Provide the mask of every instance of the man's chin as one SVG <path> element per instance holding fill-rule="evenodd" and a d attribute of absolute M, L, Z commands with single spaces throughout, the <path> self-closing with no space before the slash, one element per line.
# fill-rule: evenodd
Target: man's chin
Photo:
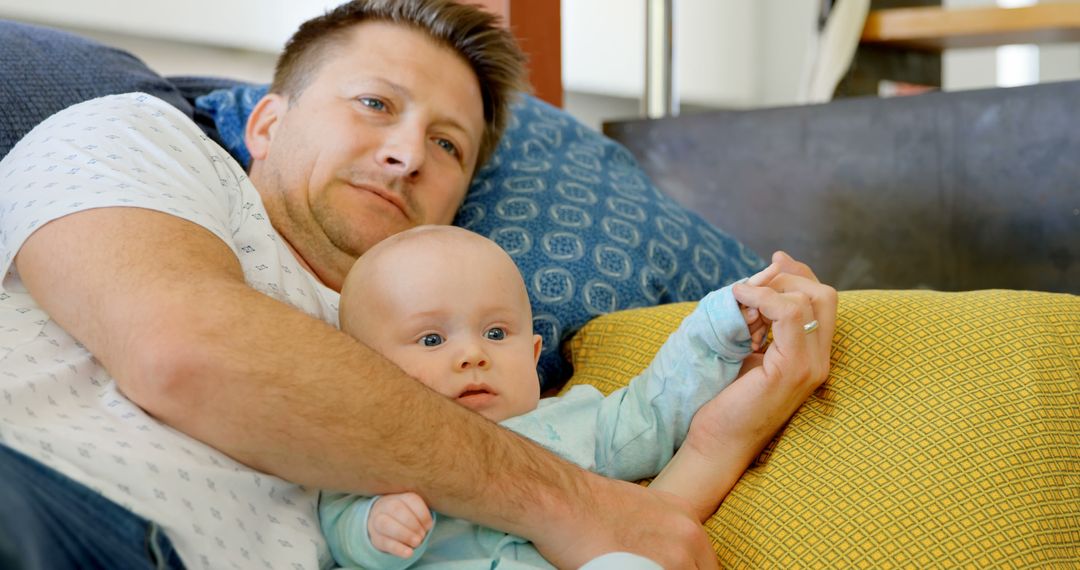
<path fill-rule="evenodd" d="M 349 244 L 351 250 L 342 249 L 342 251 L 347 251 L 355 257 L 358 257 L 382 241 L 392 236 L 410 229 L 417 226 L 414 224 L 389 224 L 376 227 L 368 227 L 359 235 L 354 235 Z"/>
<path fill-rule="evenodd" d="M 388 219 L 386 212 L 369 212 L 356 213 L 349 219 L 342 219 L 336 216 L 332 217 L 325 217 L 321 216 L 316 218 L 319 223 L 324 234 L 334 248 L 354 258 L 358 257 L 376 244 L 389 237 L 415 226 L 412 222 L 404 219 Z M 370 223 L 357 223 L 363 220 L 370 220 Z"/>

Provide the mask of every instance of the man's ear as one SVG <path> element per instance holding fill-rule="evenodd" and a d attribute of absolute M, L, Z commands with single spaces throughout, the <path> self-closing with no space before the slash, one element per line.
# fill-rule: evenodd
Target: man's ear
<path fill-rule="evenodd" d="M 542 350 L 542 337 L 539 335 L 534 335 L 534 364 L 537 364 Z"/>
<path fill-rule="evenodd" d="M 266 159 L 277 127 L 287 110 L 288 102 L 284 96 L 273 93 L 268 93 L 254 107 L 248 119 L 245 129 L 245 143 L 253 161 Z"/>

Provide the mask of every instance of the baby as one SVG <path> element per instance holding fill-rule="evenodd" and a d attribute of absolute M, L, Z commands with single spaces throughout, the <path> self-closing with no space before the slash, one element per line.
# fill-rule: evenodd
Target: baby
<path fill-rule="evenodd" d="M 743 359 L 763 338 L 767 327 L 754 310 L 741 311 L 728 286 L 705 297 L 664 345 L 646 371 L 606 398 L 592 386 L 575 386 L 561 397 L 541 399 L 536 364 L 542 349 L 541 337 L 533 333 L 532 314 L 525 285 L 512 259 L 493 241 L 453 226 L 424 226 L 390 237 L 369 250 L 354 265 L 343 286 L 340 307 L 341 328 L 401 367 L 404 371 L 438 393 L 534 441 L 582 467 L 606 476 L 629 481 L 655 476 L 665 467 L 685 438 L 694 413 L 736 377 Z M 552 568 L 525 539 L 431 512 L 420 495 L 406 493 L 369 497 L 324 491 L 320 504 L 320 521 L 337 563 L 368 568 L 480 567 L 521 568 Z M 694 489 L 662 489 L 699 503 Z"/>

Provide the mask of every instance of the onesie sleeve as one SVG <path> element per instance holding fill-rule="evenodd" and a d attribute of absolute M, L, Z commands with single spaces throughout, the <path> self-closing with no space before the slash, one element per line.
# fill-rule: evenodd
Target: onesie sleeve
<path fill-rule="evenodd" d="M 368 497 L 359 495 L 331 492 L 323 492 L 320 497 L 319 506 L 319 515 L 321 527 L 335 562 L 343 567 L 357 567 L 373 570 L 400 570 L 408 568 L 421 558 L 426 551 L 433 532 L 429 531 L 420 545 L 414 549 L 413 555 L 406 559 L 380 551 L 372 545 L 368 532 L 368 519 L 372 506 L 381 496 Z M 436 514 L 433 510 L 432 515 L 435 524 L 440 524 Z"/>
<path fill-rule="evenodd" d="M 614 392 L 604 399 L 598 412 L 596 442 L 596 471 L 605 476 L 626 480 L 634 480 L 654 476 L 666 465 L 685 438 L 691 421 L 697 410 L 733 381 L 740 369 L 742 361 L 750 352 L 750 334 L 731 290 L 728 286 L 706 296 L 663 345 L 649 366 L 626 387 Z"/>

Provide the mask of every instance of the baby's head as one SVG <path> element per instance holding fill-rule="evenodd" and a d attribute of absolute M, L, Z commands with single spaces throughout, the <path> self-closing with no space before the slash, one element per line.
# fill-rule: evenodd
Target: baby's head
<path fill-rule="evenodd" d="M 425 385 L 496 422 L 531 411 L 538 404 L 540 387 L 536 367 L 541 348 L 541 337 L 533 334 L 531 309 L 525 285 L 511 258 L 495 243 L 470 231 L 451 226 L 422 226 L 389 237 L 364 253 L 352 268 L 342 288 L 340 315 L 341 329 L 377 351 Z"/>

